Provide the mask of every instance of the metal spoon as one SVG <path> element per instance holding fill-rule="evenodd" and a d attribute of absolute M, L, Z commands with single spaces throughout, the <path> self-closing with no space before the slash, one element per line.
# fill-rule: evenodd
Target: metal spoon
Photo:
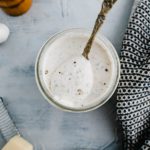
<path fill-rule="evenodd" d="M 86 59 L 89 59 L 88 56 L 92 46 L 94 40 L 97 33 L 99 29 L 102 25 L 105 19 L 106 14 L 107 14 L 117 0 L 104 0 L 102 6 L 100 13 L 99 13 L 94 26 L 92 33 L 86 45 L 82 54 Z"/>

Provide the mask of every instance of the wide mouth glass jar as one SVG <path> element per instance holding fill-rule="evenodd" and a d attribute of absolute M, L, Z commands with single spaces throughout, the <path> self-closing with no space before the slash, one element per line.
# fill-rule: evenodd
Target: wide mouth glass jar
<path fill-rule="evenodd" d="M 102 35 L 98 33 L 94 42 L 89 56 L 89 60 L 91 64 L 93 71 L 93 85 L 90 93 L 87 97 L 80 101 L 75 98 L 65 98 L 65 92 L 63 97 L 58 98 L 58 96 L 53 93 L 50 86 L 51 82 L 51 77 L 56 68 L 62 64 L 68 59 L 77 55 L 81 55 L 87 41 L 89 37 L 91 32 L 85 29 L 70 29 L 56 34 L 49 39 L 44 45 L 41 49 L 37 57 L 35 68 L 35 76 L 38 87 L 40 91 L 46 100 L 53 105 L 60 109 L 65 111 L 76 112 L 85 112 L 93 110 L 101 106 L 108 101 L 115 91 L 119 81 L 120 71 L 120 63 L 117 52 L 113 46 L 109 41 L 109 40 Z"/>

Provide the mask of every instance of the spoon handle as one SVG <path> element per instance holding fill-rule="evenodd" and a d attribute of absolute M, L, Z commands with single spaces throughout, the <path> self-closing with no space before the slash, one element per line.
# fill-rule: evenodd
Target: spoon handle
<path fill-rule="evenodd" d="M 108 12 L 112 7 L 117 0 L 104 0 L 102 6 L 100 13 L 99 13 L 94 26 L 92 33 L 86 45 L 82 54 L 86 59 L 88 59 L 88 55 L 92 46 L 92 44 L 99 29 L 102 25 L 105 19 L 105 17 Z"/>

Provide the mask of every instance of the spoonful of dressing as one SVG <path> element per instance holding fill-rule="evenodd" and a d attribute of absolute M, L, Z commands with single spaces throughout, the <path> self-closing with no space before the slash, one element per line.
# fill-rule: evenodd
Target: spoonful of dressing
<path fill-rule="evenodd" d="M 97 33 L 99 29 L 103 23 L 105 19 L 105 16 L 107 13 L 112 7 L 116 0 L 104 0 L 103 5 L 102 3 L 102 8 L 97 18 L 95 23 L 94 28 L 90 37 L 86 45 L 82 54 L 83 55 L 81 55 L 71 58 L 68 60 L 64 62 L 59 66 L 56 69 L 51 75 L 50 86 L 52 93 L 55 97 L 55 98 L 64 99 L 70 99 L 75 98 L 78 102 L 78 100 L 82 100 L 86 98 L 90 93 L 93 85 L 93 72 L 92 67 L 90 61 L 88 57 L 90 51 L 94 40 Z"/>

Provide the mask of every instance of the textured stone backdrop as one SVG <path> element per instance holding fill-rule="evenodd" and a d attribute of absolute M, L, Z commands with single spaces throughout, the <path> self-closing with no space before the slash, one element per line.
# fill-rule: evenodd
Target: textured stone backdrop
<path fill-rule="evenodd" d="M 7 42 L 1 45 L 0 46 L 0 94 L 4 99 L 8 109 L 22 135 L 32 143 L 34 144 L 36 150 L 78 150 L 82 149 L 91 150 L 120 150 L 116 131 L 115 114 L 115 97 L 110 100 L 102 107 L 92 112 L 80 114 L 75 114 L 63 112 L 51 106 L 41 95 L 36 85 L 34 77 L 34 65 L 36 56 L 43 43 L 53 34 L 62 30 L 75 27 L 91 28 L 93 25 L 99 11 L 101 0 L 33 0 L 33 6 L 27 14 L 19 17 L 10 17 L 1 12 L 0 13 L 0 22 L 4 23 L 10 27 L 11 34 Z M 118 52 L 120 51 L 122 39 L 126 28 L 133 0 L 118 0 L 118 1 L 109 15 L 101 31 L 113 44 L 116 48 Z M 4 144 L 1 137 L 0 145 Z"/>

